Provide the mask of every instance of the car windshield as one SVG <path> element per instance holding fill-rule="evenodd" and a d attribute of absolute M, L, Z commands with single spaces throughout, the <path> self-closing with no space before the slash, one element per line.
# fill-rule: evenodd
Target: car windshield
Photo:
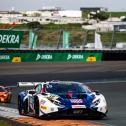
<path fill-rule="evenodd" d="M 0 87 L 0 92 L 5 92 L 4 88 Z"/>
<path fill-rule="evenodd" d="M 58 94 L 61 93 L 66 93 L 70 92 L 79 93 L 90 93 L 91 92 L 89 88 L 87 86 L 78 84 L 79 83 L 51 83 L 48 85 L 46 85 L 45 90 L 45 92 Z"/>

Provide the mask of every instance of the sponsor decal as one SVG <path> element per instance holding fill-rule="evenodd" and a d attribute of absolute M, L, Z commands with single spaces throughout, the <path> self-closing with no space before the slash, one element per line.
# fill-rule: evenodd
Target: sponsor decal
<path fill-rule="evenodd" d="M 48 98 L 46 99 L 53 101 L 51 100 L 56 101 L 59 97 L 59 96 L 54 94 L 50 94 L 44 97 Z"/>
<path fill-rule="evenodd" d="M 45 88 L 52 88 L 54 87 L 50 84 L 45 86 L 47 87 Z"/>
<path fill-rule="evenodd" d="M 16 42 L 18 45 L 19 41 L 19 35 L 0 35 L 0 43 L 4 44 L 7 43 L 15 44 Z"/>
<path fill-rule="evenodd" d="M 73 114 L 79 114 L 83 113 L 83 110 L 75 110 L 74 109 Z"/>
<path fill-rule="evenodd" d="M 40 104 L 44 105 L 46 102 L 46 101 L 42 99 L 40 102 Z"/>
<path fill-rule="evenodd" d="M 13 57 L 12 62 L 21 62 L 21 57 L 19 56 L 15 56 L 17 57 Z"/>
<path fill-rule="evenodd" d="M 10 56 L 8 55 L 0 55 L 0 60 L 9 60 L 10 58 Z"/>
<path fill-rule="evenodd" d="M 53 56 L 50 54 L 37 54 L 36 61 L 41 60 L 52 60 Z"/>
<path fill-rule="evenodd" d="M 94 56 L 90 56 L 85 60 L 88 62 L 95 62 L 96 61 L 96 57 Z"/>
<path fill-rule="evenodd" d="M 65 49 L 69 48 L 70 35 L 70 32 L 68 32 L 64 31 L 63 34 L 63 48 L 67 48 Z"/>
<path fill-rule="evenodd" d="M 86 106 L 84 105 L 72 105 L 72 108 L 86 108 Z"/>
<path fill-rule="evenodd" d="M 81 99 L 70 99 L 71 103 L 83 103 L 83 100 Z"/>
<path fill-rule="evenodd" d="M 39 107 L 43 110 L 47 110 L 49 108 L 46 106 L 42 105 Z"/>
<path fill-rule="evenodd" d="M 68 60 L 82 60 L 84 58 L 82 54 L 68 54 L 67 59 Z"/>
<path fill-rule="evenodd" d="M 23 33 L 22 31 L 18 31 L 6 30 L 0 30 L 0 47 L 3 48 L 19 48 L 20 47 L 21 39 L 22 39 Z"/>

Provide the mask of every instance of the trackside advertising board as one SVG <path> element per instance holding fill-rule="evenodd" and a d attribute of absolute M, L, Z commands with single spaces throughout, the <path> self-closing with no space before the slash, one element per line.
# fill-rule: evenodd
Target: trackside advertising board
<path fill-rule="evenodd" d="M 20 48 L 21 40 L 23 35 L 23 31 L 19 31 L 7 30 L 0 30 L 0 48 Z"/>
<path fill-rule="evenodd" d="M 12 52 L 10 53 L 0 53 L 0 62 L 94 62 L 101 61 L 102 57 L 102 53 L 96 52 L 97 53 L 91 52 L 92 53 L 88 52 L 51 52 L 45 51 L 47 52 L 29 52 L 15 53 L 17 52 L 13 53 Z"/>

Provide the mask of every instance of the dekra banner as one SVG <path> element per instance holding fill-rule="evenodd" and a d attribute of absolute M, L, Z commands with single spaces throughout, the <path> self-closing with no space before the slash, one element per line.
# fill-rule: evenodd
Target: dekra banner
<path fill-rule="evenodd" d="M 20 46 L 23 34 L 23 31 L 8 30 L 0 30 L 0 48 L 20 48 Z"/>

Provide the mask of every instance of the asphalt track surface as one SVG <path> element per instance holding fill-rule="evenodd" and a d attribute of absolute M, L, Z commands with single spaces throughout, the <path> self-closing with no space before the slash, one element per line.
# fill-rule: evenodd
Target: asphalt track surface
<path fill-rule="evenodd" d="M 60 80 L 68 80 L 84 82 L 89 82 L 89 85 L 94 88 L 98 90 L 104 94 L 108 103 L 108 107 L 109 111 L 107 117 L 101 120 L 93 120 L 93 122 L 97 122 L 109 126 L 126 126 L 126 62 L 117 61 L 115 62 L 108 62 L 88 63 L 14 63 L 16 64 L 9 63 L 1 63 L 0 68 L 0 83 L 4 85 L 12 86 L 17 84 L 17 82 L 24 81 L 39 81 Z M 21 88 L 14 88 L 12 89 L 13 95 L 12 100 L 10 104 L 5 104 L 1 103 L 0 105 L 3 106 L 8 106 L 13 108 L 17 108 L 17 95 L 19 91 L 24 90 Z"/>

